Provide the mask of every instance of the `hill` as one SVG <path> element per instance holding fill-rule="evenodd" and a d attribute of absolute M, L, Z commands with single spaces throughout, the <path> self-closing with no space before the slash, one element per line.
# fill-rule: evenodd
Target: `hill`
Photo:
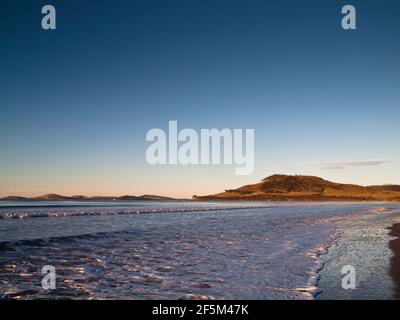
<path fill-rule="evenodd" d="M 352 184 L 344 184 L 331 182 L 315 176 L 306 176 L 298 175 L 294 176 L 277 174 L 268 177 L 255 184 L 245 186 L 235 189 L 225 190 L 225 192 L 212 195 L 202 196 L 194 196 L 193 200 L 235 200 L 258 201 L 400 201 L 400 185 L 394 185 L 370 186 L 366 187 Z"/>
<path fill-rule="evenodd" d="M 67 196 L 60 195 L 56 194 L 47 194 L 37 197 L 31 198 L 15 196 L 8 196 L 0 199 L 0 201 L 135 201 L 139 200 L 150 201 L 150 200 L 155 201 L 173 201 L 178 199 L 155 195 L 150 195 L 134 196 L 130 195 L 118 196 L 95 196 L 89 197 L 81 195 Z"/>
<path fill-rule="evenodd" d="M 11 201 L 26 200 L 27 200 L 27 198 L 18 196 L 8 196 L 3 198 L 0 200 Z"/>
<path fill-rule="evenodd" d="M 36 199 L 43 200 L 67 200 L 71 198 L 69 197 L 67 197 L 56 194 L 45 194 L 47 195 L 43 195 L 36 198 Z"/>

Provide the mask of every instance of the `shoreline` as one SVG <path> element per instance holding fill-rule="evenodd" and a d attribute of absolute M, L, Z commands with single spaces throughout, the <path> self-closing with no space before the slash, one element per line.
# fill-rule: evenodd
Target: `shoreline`
<path fill-rule="evenodd" d="M 316 284 L 315 282 L 316 291 L 312 298 L 315 300 L 319 300 L 319 296 L 325 291 L 320 287 L 322 274 L 326 266 L 326 261 L 324 261 L 324 257 L 327 257 L 331 250 L 335 250 L 334 249 L 338 244 L 339 236 L 337 231 L 337 227 L 335 225 L 333 233 L 331 235 L 327 240 L 326 246 L 324 248 L 324 252 L 316 253 L 315 256 L 317 260 L 319 263 L 319 267 L 316 271 Z"/>
<path fill-rule="evenodd" d="M 400 223 L 395 223 L 388 229 L 390 230 L 389 235 L 395 237 L 395 238 L 389 241 L 389 248 L 393 251 L 393 255 L 390 260 L 390 268 L 389 273 L 393 281 L 394 285 L 394 299 L 400 299 Z"/>
<path fill-rule="evenodd" d="M 373 211 L 366 214 L 356 215 L 347 219 L 337 221 L 337 238 L 333 246 L 326 255 L 321 256 L 324 266 L 320 273 L 321 277 L 317 287 L 323 291 L 316 296 L 316 300 L 357 300 L 364 299 L 385 300 L 400 299 L 400 236 L 399 209 L 391 207 L 393 209 Z M 347 265 L 352 265 L 356 271 L 356 287 L 352 290 L 344 290 L 341 285 L 342 281 L 342 268 Z"/>

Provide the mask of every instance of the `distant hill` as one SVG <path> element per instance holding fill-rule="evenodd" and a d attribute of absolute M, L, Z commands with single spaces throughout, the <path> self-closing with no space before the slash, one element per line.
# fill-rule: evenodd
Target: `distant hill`
<path fill-rule="evenodd" d="M 142 200 L 176 200 L 176 199 L 168 197 L 155 195 L 143 195 L 139 197 Z"/>
<path fill-rule="evenodd" d="M 236 189 L 226 190 L 224 192 L 212 195 L 202 196 L 193 196 L 193 200 L 236 200 L 259 201 L 400 201 L 400 185 L 393 185 L 371 186 L 366 187 L 357 185 L 336 183 L 325 180 L 319 177 L 297 175 L 293 176 L 289 175 L 281 175 L 277 174 L 268 177 L 255 184 L 244 186 Z"/>
<path fill-rule="evenodd" d="M 70 198 L 71 197 L 67 197 L 56 194 L 45 194 L 47 195 L 43 195 L 36 198 L 36 199 L 45 200 L 66 200 Z"/>
<path fill-rule="evenodd" d="M 27 200 L 27 198 L 18 196 L 8 196 L 3 198 L 0 200 L 12 201 L 23 200 Z"/>
<path fill-rule="evenodd" d="M 130 195 L 118 196 L 95 196 L 89 197 L 81 195 L 70 196 L 66 196 L 55 194 L 47 194 L 37 197 L 31 198 L 16 196 L 8 196 L 0 199 L 0 201 L 131 201 L 142 200 L 165 201 L 171 201 L 178 200 L 173 198 L 155 195 L 150 195 L 134 196 Z"/>

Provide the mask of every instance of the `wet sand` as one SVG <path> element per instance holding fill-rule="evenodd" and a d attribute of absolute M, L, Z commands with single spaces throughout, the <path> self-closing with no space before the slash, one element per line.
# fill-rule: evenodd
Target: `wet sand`
<path fill-rule="evenodd" d="M 389 241 L 389 247 L 393 252 L 393 256 L 390 260 L 390 269 L 389 273 L 393 280 L 394 284 L 394 298 L 400 299 L 400 223 L 391 225 L 393 226 L 388 229 L 392 231 L 388 234 L 397 238 Z"/>
<path fill-rule="evenodd" d="M 334 245 L 326 255 L 320 257 L 325 266 L 320 272 L 320 280 L 317 287 L 322 291 L 316 298 L 320 300 L 389 300 L 396 299 L 395 292 L 396 283 L 400 285 L 400 278 L 394 279 L 391 272 L 396 264 L 396 269 L 400 271 L 400 242 L 390 234 L 391 227 L 400 222 L 397 207 L 392 211 L 385 211 L 378 207 L 378 210 L 354 216 L 349 216 L 345 219 L 336 222 L 336 239 Z M 356 288 L 352 290 L 346 290 L 342 288 L 342 267 L 351 264 L 356 270 Z M 397 252 L 395 265 L 391 259 L 394 255 L 394 246 L 389 242 L 396 239 L 396 252 Z M 400 234 L 400 224 L 396 228 L 396 234 Z M 400 275 L 399 271 L 392 274 Z"/>

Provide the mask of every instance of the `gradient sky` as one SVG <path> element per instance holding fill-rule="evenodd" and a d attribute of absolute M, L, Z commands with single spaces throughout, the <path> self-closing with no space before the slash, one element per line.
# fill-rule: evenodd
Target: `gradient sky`
<path fill-rule="evenodd" d="M 400 2 L 396 0 L 342 1 L 336 0 L 312 1 L 222 0 L 38 1 L 1 0 L 0 5 L 0 196 L 13 194 L 29 196 L 47 193 L 99 195 L 154 194 L 183 197 L 212 193 L 254 182 L 274 173 L 311 174 L 335 181 L 363 184 L 400 183 L 400 124 Z M 234 176 L 234 166 L 149 166 L 146 161 L 146 132 L 153 127 L 167 129 L 169 120 L 177 120 L 179 128 L 255 128 L 255 170 L 251 176 Z M 357 8 L 357 31 L 344 31 L 341 27 L 341 8 L 348 3 Z M 53 4 L 57 11 L 57 31 L 41 30 L 41 6 Z"/>

